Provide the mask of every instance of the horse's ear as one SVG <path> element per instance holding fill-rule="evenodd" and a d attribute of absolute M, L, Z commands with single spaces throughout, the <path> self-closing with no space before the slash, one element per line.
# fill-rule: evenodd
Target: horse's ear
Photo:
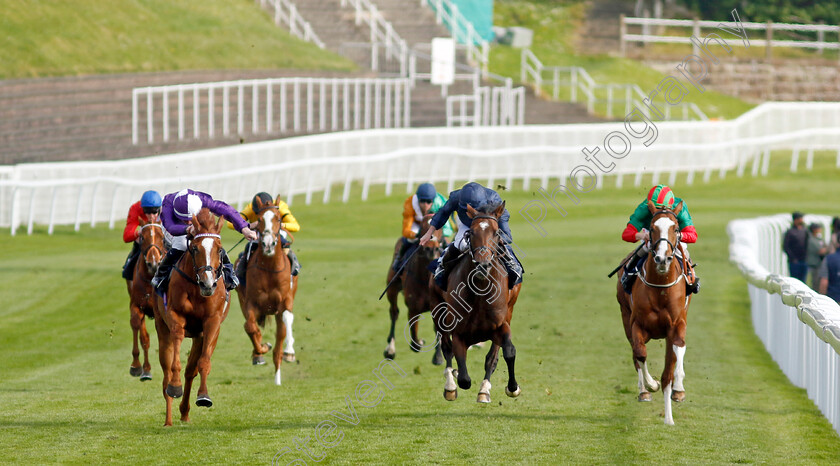
<path fill-rule="evenodd" d="M 498 218 L 502 216 L 505 210 L 505 206 L 506 204 L 504 200 L 496 209 L 494 213 L 494 215 Z"/>
<path fill-rule="evenodd" d="M 673 211 L 675 215 L 679 215 L 684 206 L 683 203 L 683 201 L 680 201 L 677 205 L 673 210 Z"/>
<path fill-rule="evenodd" d="M 193 215 L 190 220 L 192 224 L 195 229 L 195 231 L 199 231 L 200 225 L 198 221 L 197 216 Z"/>
<path fill-rule="evenodd" d="M 472 206 L 468 204 L 467 207 L 467 214 L 470 219 L 474 218 L 478 213 Z"/>
<path fill-rule="evenodd" d="M 140 227 L 141 225 L 141 227 L 146 225 L 147 224 L 142 218 L 138 218 L 139 222 L 138 223 Z"/>
<path fill-rule="evenodd" d="M 657 210 L 654 204 L 651 200 L 648 200 L 647 205 L 649 212 L 650 212 L 652 216 Z"/>
<path fill-rule="evenodd" d="M 223 216 L 219 216 L 217 219 L 214 229 L 214 233 L 217 234 L 221 231 L 222 227 Z"/>

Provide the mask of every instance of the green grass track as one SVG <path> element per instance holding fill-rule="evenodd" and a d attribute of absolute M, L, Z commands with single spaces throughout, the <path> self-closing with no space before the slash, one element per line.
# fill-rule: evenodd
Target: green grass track
<path fill-rule="evenodd" d="M 835 464 L 840 456 L 840 438 L 802 390 L 791 385 L 765 351 L 751 328 L 746 283 L 728 262 L 726 225 L 731 219 L 793 211 L 834 214 L 840 210 L 833 195 L 839 173 L 831 156 L 819 155 L 813 172 L 788 173 L 788 157 L 775 157 L 769 178 L 714 176 L 710 183 L 685 186 L 682 175 L 674 189 L 689 203 L 700 237 L 691 251 L 704 285 L 689 311 L 686 362 L 687 401 L 675 407 L 673 428 L 663 425 L 662 393 L 655 393 L 653 403 L 637 403 L 635 374 L 614 296 L 615 282 L 605 276 L 632 247 L 619 239 L 627 218 L 650 186 L 617 188 L 609 177 L 603 190 L 585 193 L 564 219 L 551 210 L 544 225 L 549 235 L 542 239 L 516 212 L 536 195 L 534 182 L 526 191 L 518 180 L 504 196 L 511 211 L 514 238 L 527 255 L 523 260 L 527 275 L 512 323 L 521 396 L 515 400 L 504 396 L 505 364 L 498 365 L 490 405 L 476 404 L 477 382 L 453 403 L 442 400 L 443 370 L 430 364 L 430 353 L 411 353 L 401 335 L 405 320 L 404 307 L 399 324 L 396 362 L 407 372 L 374 408 L 355 405 L 358 425 L 337 421 L 343 437 L 333 449 L 313 446 L 316 426 L 335 410 L 346 412 L 345 400 L 381 361 L 388 327 L 387 304 L 378 301 L 400 224 L 404 188 L 388 197 L 376 186 L 367 202 L 359 201 L 360 186 L 355 186 L 350 204 L 304 205 L 299 197 L 291 207 L 302 225 L 295 247 L 304 266 L 295 308 L 295 333 L 298 364 L 284 364 L 282 388 L 274 386 L 271 367 L 250 365 L 250 346 L 236 299 L 222 329 L 208 385 L 215 404 L 211 409 L 192 407 L 192 422 L 163 429 L 164 413 L 156 339 L 151 321 L 153 382 L 142 383 L 128 375 L 131 345 L 127 293 L 119 272 L 127 250 L 117 230 L 59 227 L 51 237 L 40 227 L 33 236 L 0 234 L 0 461 L 15 463 L 118 463 L 267 464 L 278 451 L 309 438 L 312 454 L 330 464 L 509 464 L 591 464 L 718 463 Z M 658 378 L 665 356 L 662 342 L 649 344 L 651 369 Z M 471 351 L 468 360 L 474 381 L 480 382 L 484 353 Z M 226 230 L 224 241 L 229 248 L 240 238 Z M 432 337 L 428 319 L 420 328 L 427 341 Z"/>

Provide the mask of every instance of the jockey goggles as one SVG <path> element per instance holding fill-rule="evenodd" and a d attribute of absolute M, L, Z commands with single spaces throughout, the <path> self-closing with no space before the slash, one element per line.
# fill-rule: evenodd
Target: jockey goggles
<path fill-rule="evenodd" d="M 145 215 L 146 214 L 159 214 L 162 208 L 158 207 L 143 207 L 142 209 Z"/>

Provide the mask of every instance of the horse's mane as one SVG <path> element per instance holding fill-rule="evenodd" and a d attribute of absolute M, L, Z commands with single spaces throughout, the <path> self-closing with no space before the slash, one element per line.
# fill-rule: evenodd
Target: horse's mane
<path fill-rule="evenodd" d="M 211 213 L 209 209 L 205 207 L 201 209 L 199 213 L 195 216 L 200 226 L 202 231 L 208 231 L 212 229 L 215 225 L 216 217 Z"/>
<path fill-rule="evenodd" d="M 492 215 L 501 205 L 501 203 L 494 203 L 492 204 L 486 204 L 482 206 L 479 207 L 476 211 L 482 214 Z"/>

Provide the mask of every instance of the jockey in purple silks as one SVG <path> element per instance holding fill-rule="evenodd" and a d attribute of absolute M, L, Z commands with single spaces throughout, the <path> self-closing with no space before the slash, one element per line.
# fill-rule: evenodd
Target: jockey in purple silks
<path fill-rule="evenodd" d="M 188 189 L 166 195 L 162 201 L 161 218 L 165 233 L 165 240 L 171 243 L 171 247 L 160 264 L 152 283 L 158 293 L 162 293 L 167 288 L 171 269 L 176 264 L 188 247 L 187 234 L 194 234 L 194 228 L 191 222 L 192 217 L 198 214 L 201 209 L 206 207 L 216 216 L 223 217 L 234 225 L 235 229 L 252 241 L 257 239 L 257 234 L 249 228 L 249 224 L 241 217 L 236 209 L 221 201 L 215 200 L 208 194 Z M 225 284 L 227 291 L 234 289 L 239 283 L 225 249 L 221 249 L 221 259 Z"/>

